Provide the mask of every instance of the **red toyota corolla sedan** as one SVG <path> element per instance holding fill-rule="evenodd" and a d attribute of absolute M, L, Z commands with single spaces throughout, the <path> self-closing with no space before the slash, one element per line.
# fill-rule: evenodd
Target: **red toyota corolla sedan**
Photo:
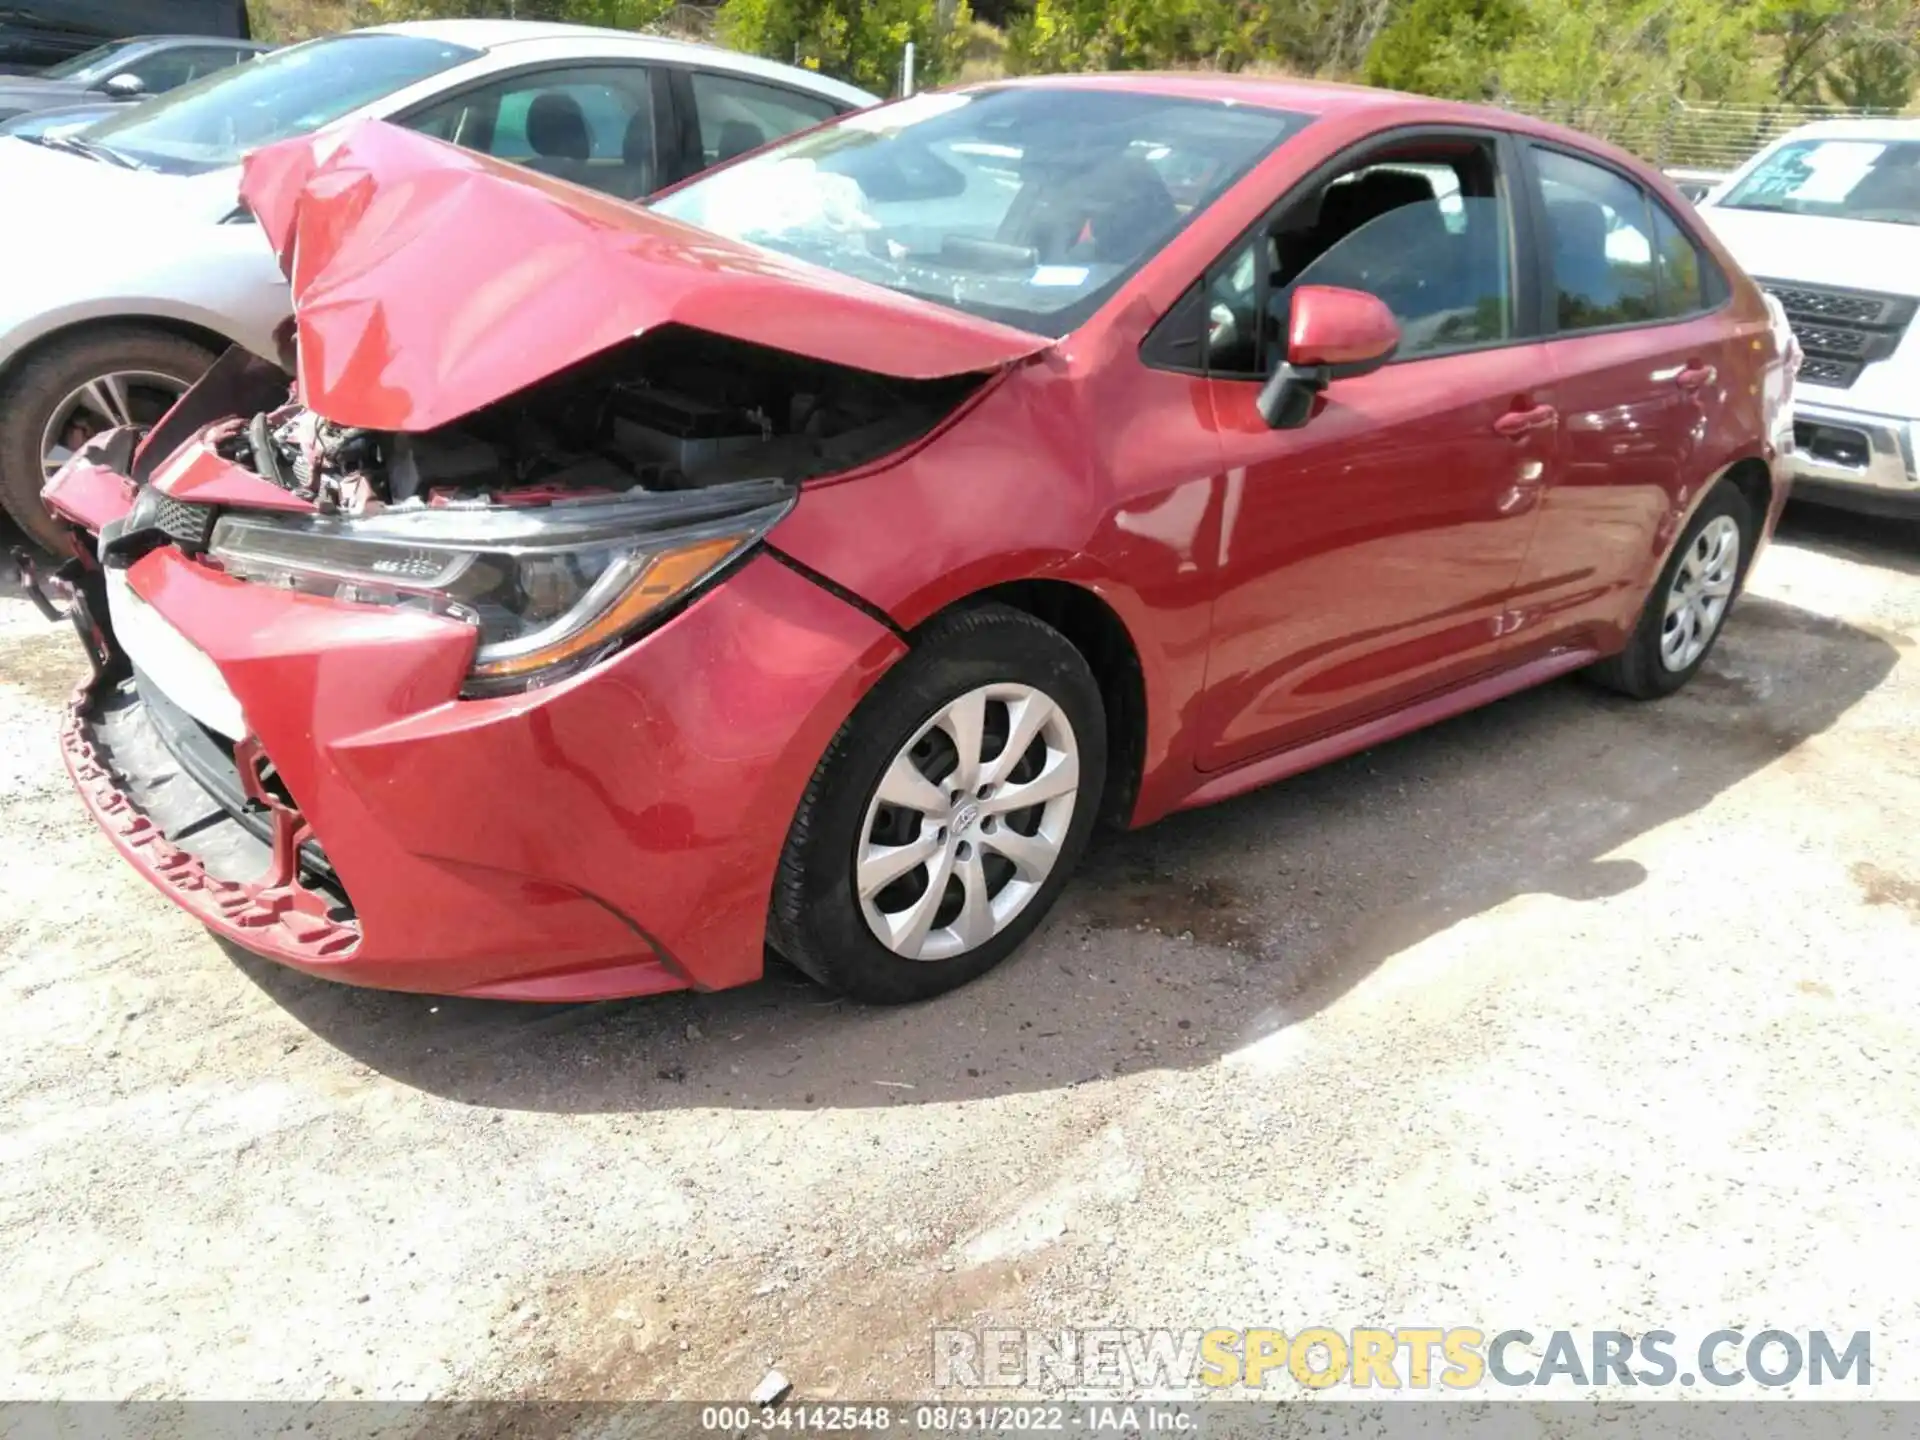
<path fill-rule="evenodd" d="M 1007 958 L 1055 902 L 1099 821 L 1144 826 L 1580 668 L 1635 697 L 1670 693 L 1699 669 L 1783 503 L 1794 351 L 1783 321 L 1661 177 L 1598 142 L 1494 111 L 1355 89 L 1189 75 L 1044 80 L 934 93 L 846 118 L 743 158 L 642 209 L 380 124 L 257 154 L 244 193 L 290 276 L 298 316 L 284 371 L 236 352 L 150 433 L 103 436 L 47 487 L 75 542 L 63 577 L 97 669 L 66 722 L 65 749 L 79 791 L 130 862 L 222 937 L 313 974 L 382 988 L 571 1001 L 753 981 L 769 946 L 830 987 L 883 1003 L 939 994 Z"/>

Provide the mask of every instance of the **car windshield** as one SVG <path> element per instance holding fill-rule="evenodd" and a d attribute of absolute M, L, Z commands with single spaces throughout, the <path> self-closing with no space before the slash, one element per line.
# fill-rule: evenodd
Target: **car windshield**
<path fill-rule="evenodd" d="M 1718 202 L 1722 207 L 1920 226 L 1920 141 L 1878 141 L 1861 139 L 1796 141 L 1775 151 Z"/>
<path fill-rule="evenodd" d="M 115 41 L 95 47 L 38 72 L 42 78 L 72 82 L 83 85 L 91 84 L 112 74 L 121 57 L 141 42 L 135 41 Z"/>
<path fill-rule="evenodd" d="M 85 128 L 77 138 L 136 165 L 176 174 L 200 173 L 236 164 L 247 151 L 313 130 L 412 83 L 475 57 L 474 50 L 416 36 L 365 32 L 332 37 L 283 50 L 209 76 Z"/>
<path fill-rule="evenodd" d="M 714 232 L 984 317 L 1057 338 L 1080 323 L 1196 213 L 1308 120 L 1306 116 L 1236 103 L 1067 87 L 1010 86 L 954 93 L 930 93 L 843 119 L 680 188 L 656 203 L 659 212 Z"/>

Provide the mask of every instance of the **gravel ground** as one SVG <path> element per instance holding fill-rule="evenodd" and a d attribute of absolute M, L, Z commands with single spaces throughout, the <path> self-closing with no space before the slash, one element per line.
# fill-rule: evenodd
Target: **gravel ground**
<path fill-rule="evenodd" d="M 56 757 L 55 714 L 80 665 L 73 640 L 0 590 L 0 1220 L 0 1395 L 16 1397 L 744 1397 L 776 1363 L 805 1397 L 924 1396 L 936 1325 L 1432 1326 L 1872 1330 L 1875 1399 L 1920 1398 L 1920 1034 L 1920 738 L 1920 531 L 1835 517 L 1799 517 L 1765 558 L 1711 665 L 1682 697 L 1645 707 L 1560 683 L 1264 792 L 1104 844 L 1024 956 L 958 996 L 900 1012 L 837 1004 L 784 969 L 747 991 L 549 1010 L 334 988 L 225 949 L 137 880 L 83 816 Z"/>

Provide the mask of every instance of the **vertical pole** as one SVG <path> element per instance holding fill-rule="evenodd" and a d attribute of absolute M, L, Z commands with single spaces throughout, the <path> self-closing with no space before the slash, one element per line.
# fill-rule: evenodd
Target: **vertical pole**
<path fill-rule="evenodd" d="M 906 41 L 903 52 L 901 75 L 901 94 L 903 98 L 912 96 L 914 92 L 914 71 L 915 49 L 913 41 Z"/>

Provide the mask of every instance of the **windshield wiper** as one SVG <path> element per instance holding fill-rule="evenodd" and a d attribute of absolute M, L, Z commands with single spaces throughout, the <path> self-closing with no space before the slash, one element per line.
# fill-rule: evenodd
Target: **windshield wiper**
<path fill-rule="evenodd" d="M 138 170 L 146 168 L 121 153 L 77 135 L 63 134 L 44 134 L 25 137 L 49 148 L 53 148 L 124 168 Z"/>
<path fill-rule="evenodd" d="M 1801 213 L 1783 202 L 1761 200 L 1763 201 L 1746 201 L 1737 203 L 1722 201 L 1722 208 L 1727 208 L 1767 213 Z"/>

